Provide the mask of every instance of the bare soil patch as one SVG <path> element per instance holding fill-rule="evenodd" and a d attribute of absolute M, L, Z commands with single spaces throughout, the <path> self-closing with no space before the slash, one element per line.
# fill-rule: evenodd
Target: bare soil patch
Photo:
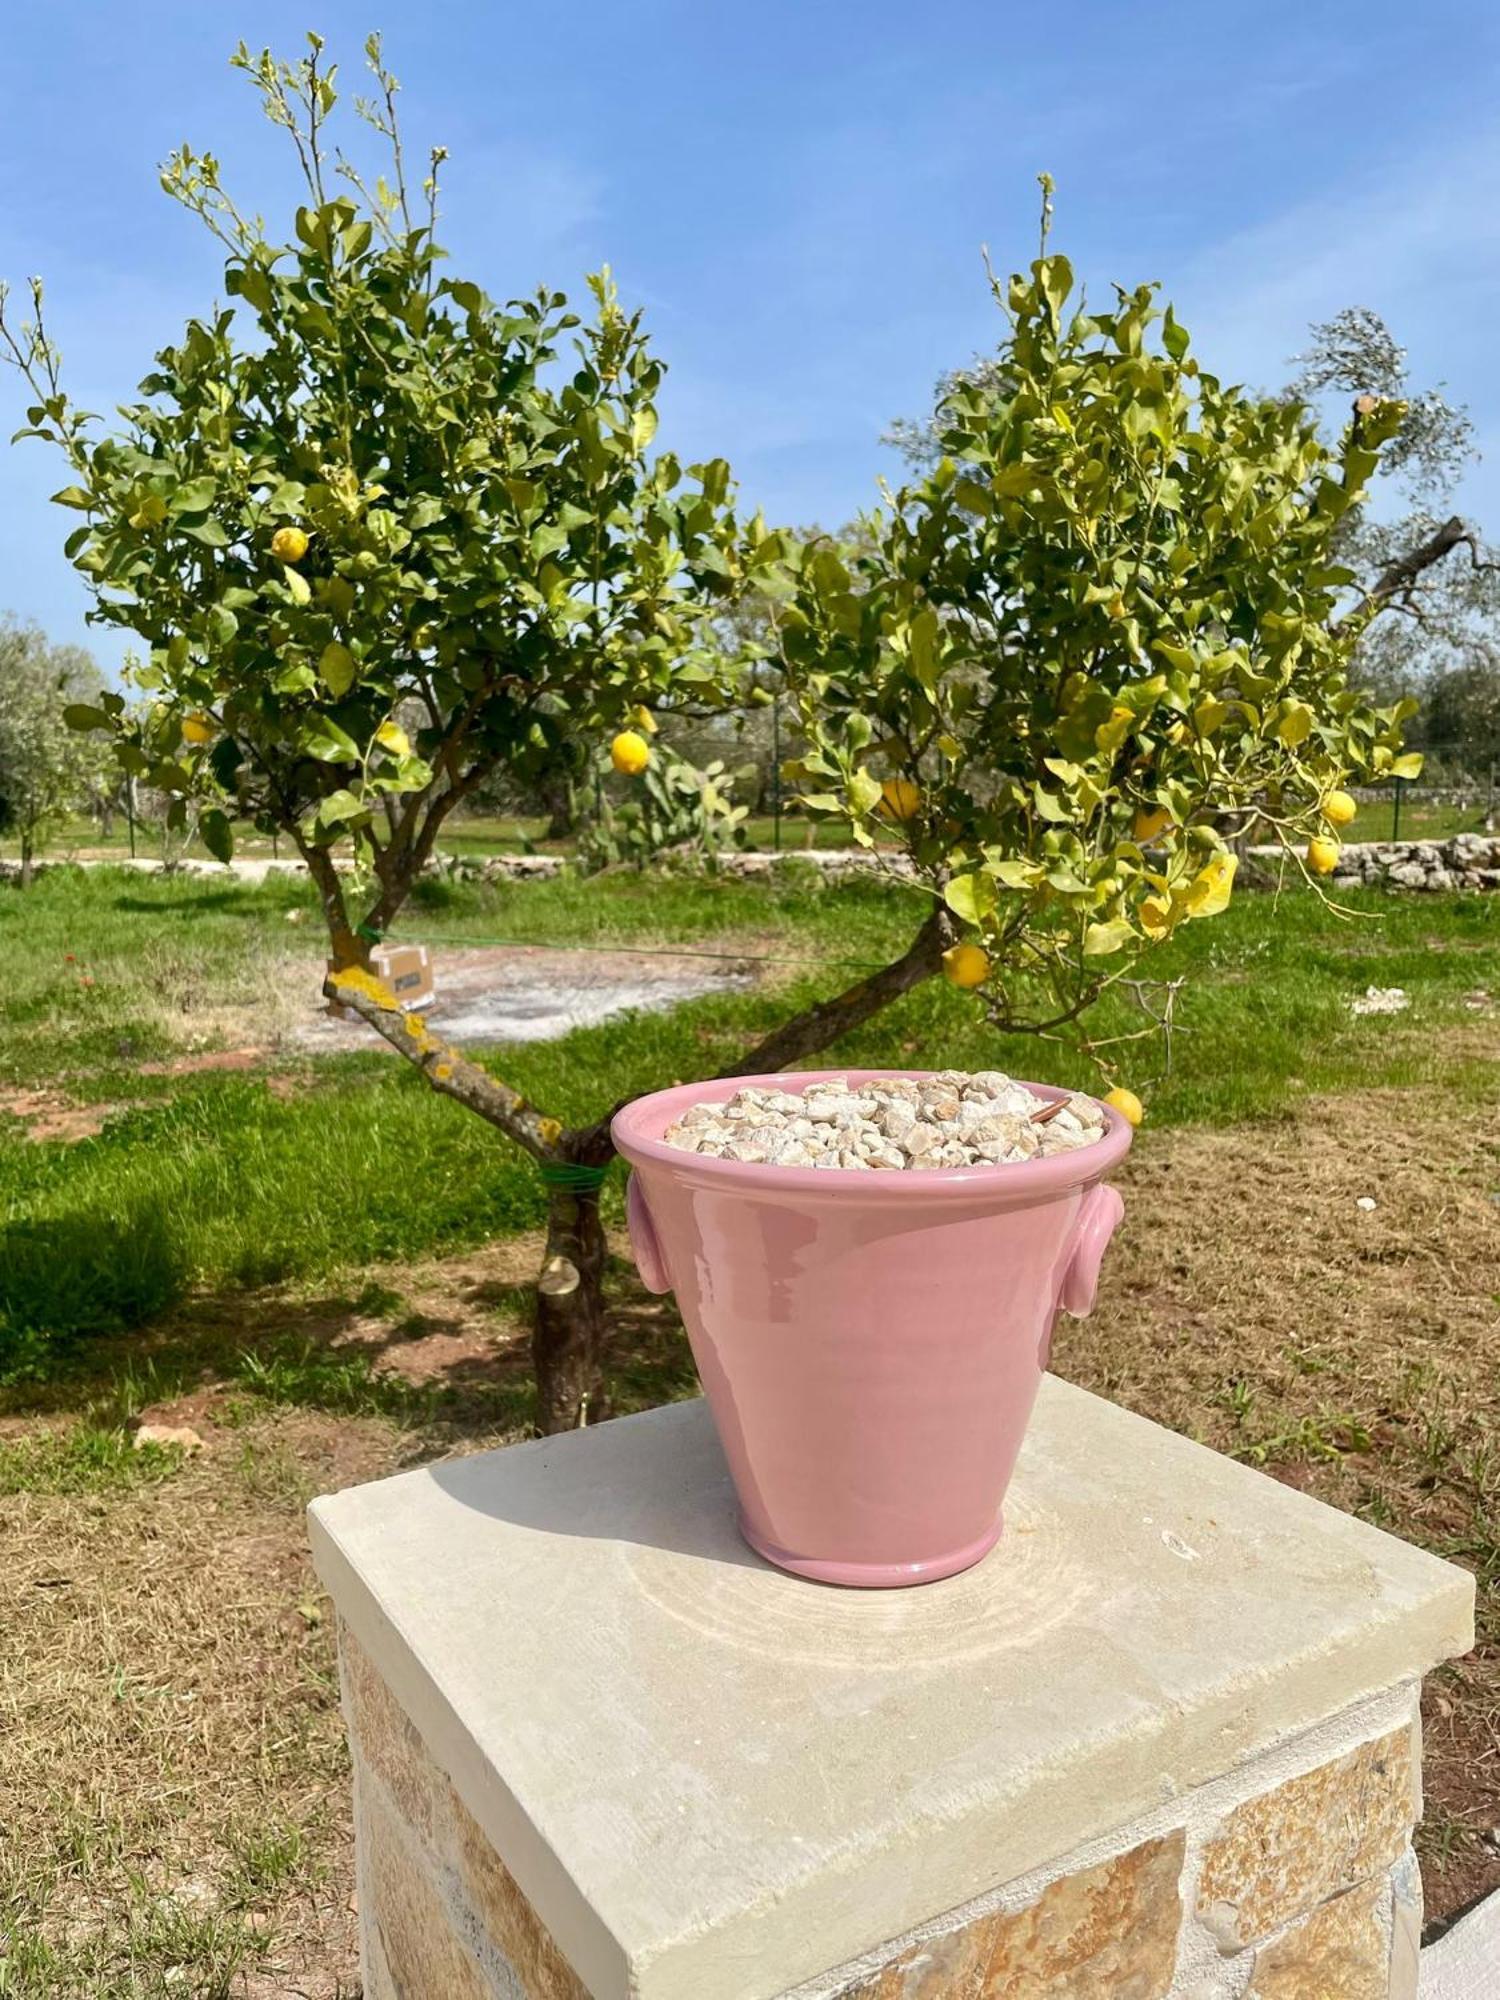
<path fill-rule="evenodd" d="M 75 1104 L 51 1090 L 0 1086 L 0 1116 L 14 1119 L 22 1125 L 25 1138 L 34 1143 L 49 1141 L 73 1141 L 93 1136 L 102 1130 L 107 1118 L 120 1107 L 110 1104 Z"/>
<path fill-rule="evenodd" d="M 146 1076 L 177 1077 L 216 1072 L 240 1072 L 255 1068 L 264 1058 L 265 1050 L 259 1047 L 241 1048 L 211 1051 L 181 1056 L 170 1060 L 141 1062 L 138 1066 L 139 1073 Z"/>

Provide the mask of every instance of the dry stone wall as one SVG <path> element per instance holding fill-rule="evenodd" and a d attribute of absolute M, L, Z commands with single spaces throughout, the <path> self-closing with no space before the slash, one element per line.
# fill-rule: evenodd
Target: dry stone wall
<path fill-rule="evenodd" d="M 1402 891 L 1500 890 L 1500 834 L 1463 833 L 1444 840 L 1348 843 L 1343 847 L 1339 869 L 1329 880 L 1334 888 L 1362 885 Z M 762 879 L 783 868 L 811 868 L 829 882 L 870 875 L 912 880 L 915 872 L 903 856 L 850 849 L 790 849 L 731 853 L 720 860 L 721 872 L 740 879 Z M 522 881 L 555 879 L 573 864 L 557 853 L 480 856 L 437 855 L 430 871 L 453 881 Z M 155 862 L 40 862 L 34 872 L 73 865 L 134 867 L 138 872 L 223 877 L 223 864 L 191 857 L 168 865 Z M 1281 851 L 1270 847 L 1252 848 L 1239 879 L 1243 887 L 1269 886 L 1278 878 Z M 251 881 L 300 873 L 301 862 L 256 860 L 229 864 L 235 874 Z M 0 859 L 0 883 L 16 878 L 20 865 Z"/>

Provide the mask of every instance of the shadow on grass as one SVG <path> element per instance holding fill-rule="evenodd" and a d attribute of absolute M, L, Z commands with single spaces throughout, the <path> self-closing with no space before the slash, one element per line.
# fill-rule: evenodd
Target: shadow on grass
<path fill-rule="evenodd" d="M 120 1217 L 67 1216 L 16 1221 L 0 1230 L 0 1369 L 10 1375 L 33 1375 L 56 1366 L 58 1345 L 71 1355 L 80 1342 L 115 1333 L 166 1312 L 181 1296 L 188 1278 L 174 1234 L 150 1208 L 141 1203 Z"/>
<path fill-rule="evenodd" d="M 109 899 L 109 906 L 116 910 L 146 914 L 158 919 L 169 918 L 179 921 L 191 920 L 208 911 L 226 911 L 259 921 L 264 919 L 265 908 L 246 896 L 243 883 L 230 887 L 208 889 L 171 900 L 155 899 L 123 892 Z"/>
<path fill-rule="evenodd" d="M 536 1403 L 530 1349 L 534 1286 L 492 1279 L 456 1278 L 452 1309 L 409 1311 L 401 1292 L 373 1281 L 358 1292 L 292 1296 L 277 1290 L 226 1290 L 179 1299 L 181 1275 L 176 1273 L 162 1312 L 130 1332 L 120 1332 L 140 1291 L 123 1298 L 118 1318 L 98 1323 L 92 1338 L 38 1351 L 36 1367 L 16 1369 L 2 1405 L 14 1413 L 102 1415 L 122 1425 L 152 1406 L 201 1395 L 390 1421 L 441 1446 L 527 1434 L 534 1429 Z M 628 1414 L 697 1393 L 692 1359 L 674 1306 L 644 1291 L 628 1261 L 616 1258 L 607 1276 L 609 1339 L 605 1369 L 611 1414 Z M 86 1270 L 78 1282 L 98 1284 Z"/>

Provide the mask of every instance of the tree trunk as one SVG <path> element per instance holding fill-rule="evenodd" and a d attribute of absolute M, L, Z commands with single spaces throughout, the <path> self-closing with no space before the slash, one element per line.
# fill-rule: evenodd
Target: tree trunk
<path fill-rule="evenodd" d="M 543 780 L 539 790 L 549 816 L 543 839 L 550 841 L 559 841 L 572 837 L 576 830 L 576 807 L 574 789 L 571 777 L 565 773 Z"/>
<path fill-rule="evenodd" d="M 20 839 L 20 862 L 19 885 L 22 889 L 30 888 L 33 878 L 33 862 L 34 850 L 31 837 L 24 832 Z"/>
<path fill-rule="evenodd" d="M 553 1186 L 550 1191 L 548 1232 L 545 1257 L 538 1283 L 536 1320 L 533 1335 L 533 1361 L 538 1393 L 537 1425 L 548 1434 L 579 1428 L 607 1417 L 602 1364 L 605 1332 L 603 1285 L 606 1244 L 600 1217 L 598 1188 L 580 1191 Z"/>
<path fill-rule="evenodd" d="M 368 969 L 370 961 L 370 943 L 356 932 L 349 919 L 341 881 L 328 849 L 308 845 L 299 838 L 298 845 L 319 897 L 328 931 L 333 962 L 337 969 L 356 967 Z"/>

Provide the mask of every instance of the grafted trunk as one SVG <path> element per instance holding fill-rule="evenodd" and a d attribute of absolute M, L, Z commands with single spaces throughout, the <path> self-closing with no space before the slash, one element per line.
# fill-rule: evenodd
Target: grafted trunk
<path fill-rule="evenodd" d="M 543 1433 L 557 1433 L 600 1421 L 607 1415 L 603 1368 L 605 1329 L 603 1284 L 606 1244 L 600 1217 L 598 1189 L 551 1188 L 545 1260 L 538 1281 L 536 1319 L 533 1334 L 533 1361 L 538 1393 L 537 1423 Z"/>

